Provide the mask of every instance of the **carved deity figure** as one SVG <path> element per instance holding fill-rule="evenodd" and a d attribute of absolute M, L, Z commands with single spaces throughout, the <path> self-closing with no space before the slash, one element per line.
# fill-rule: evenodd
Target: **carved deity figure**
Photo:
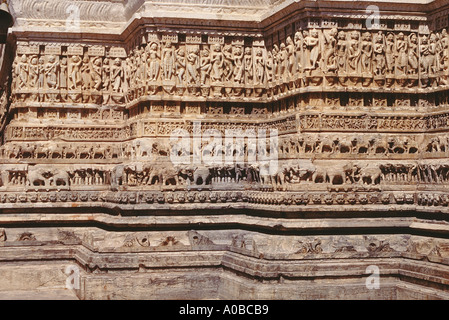
<path fill-rule="evenodd" d="M 29 67 L 28 60 L 26 55 L 22 55 L 16 67 L 16 73 L 18 82 L 17 83 L 17 89 L 22 89 L 26 87 L 27 87 L 28 83 Z"/>
<path fill-rule="evenodd" d="M 91 78 L 93 83 L 92 88 L 97 91 L 101 91 L 102 81 L 102 61 L 100 57 L 96 57 L 93 61 L 92 65 L 91 74 Z"/>
<path fill-rule="evenodd" d="M 372 38 L 371 33 L 367 32 L 366 32 L 362 35 L 361 52 L 361 68 L 362 74 L 371 74 L 372 70 L 372 59 L 373 49 Z"/>
<path fill-rule="evenodd" d="M 40 57 L 39 60 L 39 64 L 38 68 L 39 72 L 38 85 L 39 88 L 44 89 L 45 87 L 45 61 L 44 57 Z"/>
<path fill-rule="evenodd" d="M 55 56 L 51 55 L 50 57 L 49 55 L 48 61 L 45 67 L 45 71 L 47 87 L 50 89 L 57 89 L 58 87 L 58 73 L 57 75 L 58 70 L 59 62 L 57 61 Z"/>
<path fill-rule="evenodd" d="M 419 56 L 418 39 L 417 34 L 413 33 L 409 35 L 409 41 L 408 62 L 408 74 L 409 74 L 413 75 L 418 73 L 419 63 Z"/>
<path fill-rule="evenodd" d="M 258 84 L 263 84 L 265 80 L 265 63 L 263 55 L 263 52 L 261 48 L 257 48 L 255 51 L 255 83 Z"/>
<path fill-rule="evenodd" d="M 113 63 L 111 67 L 111 83 L 113 92 L 123 92 L 123 85 L 122 87 L 123 79 L 123 69 L 121 60 L 118 58 L 116 58 Z"/>
<path fill-rule="evenodd" d="M 223 75 L 224 81 L 231 81 L 234 72 L 233 53 L 233 49 L 231 45 L 225 45 L 223 49 Z"/>
<path fill-rule="evenodd" d="M 435 33 L 431 33 L 430 37 L 429 38 L 429 53 L 430 53 L 428 57 L 429 59 L 430 70 L 431 74 L 435 74 L 438 68 L 437 63 L 437 36 Z"/>
<path fill-rule="evenodd" d="M 90 90 L 91 87 L 90 60 L 88 56 L 85 56 L 82 61 L 81 70 L 80 68 L 82 83 L 82 89 L 85 90 Z"/>
<path fill-rule="evenodd" d="M 406 75 L 407 73 L 408 57 L 408 42 L 405 37 L 405 35 L 401 32 L 400 32 L 397 37 L 396 46 L 397 58 L 396 71 L 398 75 Z"/>
<path fill-rule="evenodd" d="M 211 60 L 212 66 L 211 78 L 213 82 L 222 81 L 223 73 L 224 57 L 222 52 L 221 45 L 217 44 L 214 44 L 212 48 Z"/>
<path fill-rule="evenodd" d="M 234 56 L 234 82 L 239 83 L 243 83 L 244 81 L 244 64 L 243 60 L 244 56 L 243 48 L 240 46 L 236 46 L 234 49 L 233 58 Z"/>
<path fill-rule="evenodd" d="M 253 59 L 252 48 L 250 47 L 246 47 L 244 51 L 244 55 L 245 73 L 245 83 L 248 84 L 253 83 L 254 73 Z"/>
<path fill-rule="evenodd" d="M 59 85 L 61 89 L 67 89 L 67 58 L 65 57 L 63 57 L 60 62 L 60 74 Z"/>
<path fill-rule="evenodd" d="M 146 54 L 144 49 L 137 49 L 135 54 L 136 64 L 136 85 L 138 88 L 145 84 L 144 83 L 146 78 L 146 66 L 147 68 L 146 61 Z"/>
<path fill-rule="evenodd" d="M 210 51 L 206 48 L 204 48 L 201 52 L 200 65 L 201 79 L 200 81 L 203 86 L 204 84 L 205 86 L 207 78 L 211 75 L 210 74 L 212 67 L 210 55 Z"/>
<path fill-rule="evenodd" d="M 127 65 L 129 66 L 129 87 L 132 89 L 136 88 L 137 84 L 136 79 L 137 71 L 137 67 L 135 58 L 135 54 L 131 54 L 131 55 L 127 61 Z"/>
<path fill-rule="evenodd" d="M 186 70 L 186 64 L 185 49 L 182 47 L 177 50 L 176 51 L 176 63 L 175 61 L 176 72 L 178 77 L 178 81 L 179 85 L 184 83 L 184 78 Z"/>
<path fill-rule="evenodd" d="M 285 79 L 288 75 L 287 73 L 288 65 L 288 55 L 285 43 L 281 43 L 280 46 L 279 55 L 278 53 L 279 59 L 279 69 L 280 77 L 281 79 Z"/>
<path fill-rule="evenodd" d="M 444 71 L 448 71 L 449 69 L 449 35 L 446 29 L 442 29 L 441 40 L 441 46 L 440 63 L 442 67 L 441 69 Z"/>
<path fill-rule="evenodd" d="M 346 34 L 343 30 L 338 33 L 337 48 L 337 69 L 340 74 L 346 73 L 347 69 L 346 70 L 346 65 L 347 45 Z"/>
<path fill-rule="evenodd" d="M 293 41 L 290 36 L 286 38 L 286 43 L 287 63 L 287 67 L 288 75 L 290 79 L 295 75 L 296 71 L 295 65 L 296 67 L 295 45 Z"/>
<path fill-rule="evenodd" d="M 376 35 L 374 39 L 374 50 L 373 48 L 374 55 L 374 74 L 377 76 L 381 76 L 385 75 L 386 69 L 385 47 L 385 44 L 384 37 L 381 31 L 379 31 Z"/>
<path fill-rule="evenodd" d="M 298 30 L 295 34 L 294 39 L 295 46 L 296 58 L 297 71 L 303 72 L 302 71 L 303 66 L 302 51 L 302 33 L 299 31 Z"/>
<path fill-rule="evenodd" d="M 268 82 L 272 82 L 273 80 L 273 65 L 274 63 L 272 53 L 273 52 L 269 51 L 267 52 L 266 67 L 266 77 Z"/>
<path fill-rule="evenodd" d="M 391 75 L 394 74 L 395 70 L 396 56 L 396 48 L 394 34 L 390 32 L 387 34 L 386 41 L 385 51 L 386 61 L 386 72 Z"/>
<path fill-rule="evenodd" d="M 111 82 L 111 77 L 110 79 L 111 71 L 110 60 L 107 58 L 105 58 L 103 62 L 103 72 L 102 77 L 103 87 L 102 85 L 103 91 L 109 91 Z"/>
<path fill-rule="evenodd" d="M 350 38 L 348 46 L 348 54 L 347 63 L 348 73 L 351 74 L 360 74 L 359 65 L 361 54 L 360 37 L 358 31 L 352 31 L 350 34 Z"/>
<path fill-rule="evenodd" d="M 69 73 L 69 89 L 76 90 L 80 84 L 81 82 L 81 74 L 80 72 L 81 68 L 82 60 L 80 56 L 75 55 L 70 58 L 70 59 L 68 67 Z"/>
<path fill-rule="evenodd" d="M 325 71 L 330 72 L 335 72 L 337 69 L 337 58 L 336 54 L 337 42 L 337 36 L 338 32 L 336 28 L 332 28 L 331 30 L 326 32 L 326 31 L 323 32 L 324 38 L 324 67 Z"/>
<path fill-rule="evenodd" d="M 273 65 L 273 80 L 275 80 L 279 79 L 279 66 L 280 62 L 279 51 L 279 47 L 275 44 L 272 49 Z"/>
<path fill-rule="evenodd" d="M 433 68 L 434 56 L 432 53 L 431 47 L 429 41 L 429 39 L 425 34 L 422 38 L 420 47 L 421 55 L 421 72 L 425 75 L 429 75 L 433 73 Z"/>
<path fill-rule="evenodd" d="M 164 44 L 164 46 L 162 50 L 162 60 L 163 76 L 164 80 L 172 80 L 172 78 L 174 74 L 174 49 L 171 42 L 169 41 Z"/>
<path fill-rule="evenodd" d="M 189 50 L 186 59 L 187 65 L 186 63 L 187 77 L 187 83 L 192 84 L 197 84 L 198 80 L 198 66 L 199 52 L 199 48 L 195 47 Z"/>
<path fill-rule="evenodd" d="M 30 88 L 37 88 L 38 84 L 39 72 L 38 58 L 37 56 L 33 56 L 30 60 L 29 73 L 29 84 Z"/>
<path fill-rule="evenodd" d="M 148 50 L 148 61 L 147 59 L 148 67 L 148 77 L 149 81 L 157 81 L 159 76 L 160 70 L 160 59 L 159 46 L 158 44 L 153 42 L 146 48 L 150 48 Z"/>
<path fill-rule="evenodd" d="M 313 70 L 319 67 L 320 49 L 320 44 L 318 30 L 314 29 L 310 31 L 310 33 L 304 39 L 304 45 L 306 53 L 307 61 L 307 66 L 304 68 L 308 70 Z"/>

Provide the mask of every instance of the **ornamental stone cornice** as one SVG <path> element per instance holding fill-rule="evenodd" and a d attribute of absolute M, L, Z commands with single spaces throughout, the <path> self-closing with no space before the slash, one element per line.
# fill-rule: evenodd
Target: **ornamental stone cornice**
<path fill-rule="evenodd" d="M 340 18 L 366 19 L 369 15 L 365 11 L 368 5 L 374 5 L 380 6 L 382 18 L 400 20 L 426 20 L 426 13 L 431 14 L 433 10 L 444 7 L 445 3 L 441 0 L 409 0 L 406 5 L 400 0 L 388 1 L 382 0 L 374 2 L 363 0 L 357 2 L 338 0 L 317 1 L 289 0 L 258 0 L 254 1 L 232 0 L 213 1 L 209 0 L 197 0 L 189 1 L 179 0 L 153 1 L 137 0 L 100 0 L 96 1 L 88 0 L 71 1 L 65 0 L 45 0 L 41 1 L 25 0 L 15 0 L 10 2 L 10 10 L 16 22 L 11 32 L 26 35 L 38 33 L 66 34 L 75 32 L 66 27 L 67 19 L 75 19 L 79 14 L 80 28 L 77 33 L 88 34 L 123 35 L 139 21 L 154 23 L 158 25 L 177 24 L 200 26 L 214 21 L 214 28 L 217 24 L 229 27 L 261 30 L 286 17 L 297 14 L 302 10 L 310 15 L 310 9 L 319 9 L 321 16 Z"/>

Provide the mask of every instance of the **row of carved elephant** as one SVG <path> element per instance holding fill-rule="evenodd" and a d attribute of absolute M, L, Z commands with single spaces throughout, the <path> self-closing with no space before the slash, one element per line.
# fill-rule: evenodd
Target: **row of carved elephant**
<path fill-rule="evenodd" d="M 249 185 L 269 186 L 279 190 L 285 190 L 286 186 L 302 183 L 319 183 L 335 185 L 349 184 L 370 185 L 376 185 L 387 183 L 449 183 L 449 165 L 442 162 L 428 163 L 386 163 L 354 161 L 325 161 L 295 160 L 274 164 L 269 162 L 218 166 L 175 166 L 171 164 L 168 158 L 164 161 L 138 162 L 118 165 L 105 168 L 62 168 L 43 165 L 31 166 L 27 168 L 3 168 L 0 175 L 2 186 L 19 186 L 51 188 L 68 188 L 72 186 L 103 186 L 110 185 L 114 190 L 120 186 L 191 186 L 199 186 L 225 184 L 231 187 L 238 184 Z"/>
<path fill-rule="evenodd" d="M 274 172 L 270 167 L 271 163 L 256 163 L 248 165 L 207 166 L 185 167 L 178 168 L 165 164 L 147 164 L 140 167 L 125 165 L 117 166 L 112 172 L 113 185 L 152 185 L 156 184 L 167 185 L 192 185 L 241 184 L 251 184 L 271 186 L 275 189 L 285 189 L 287 185 L 302 183 L 323 183 L 336 185 L 345 184 L 378 185 L 382 183 L 395 183 L 402 182 L 445 183 L 449 181 L 449 165 L 441 163 L 432 164 L 404 163 L 385 163 L 350 161 L 334 163 L 315 163 L 309 160 L 297 160 L 281 164 Z"/>
<path fill-rule="evenodd" d="M 302 134 L 279 139 L 278 152 L 281 156 L 289 156 L 301 154 L 344 154 L 384 156 L 388 154 L 411 154 L 443 152 L 449 152 L 449 136 L 443 135 L 426 137 L 421 141 L 412 136 L 374 135 L 369 136 L 357 135 L 320 135 Z M 142 139 L 127 143 L 103 144 L 85 143 L 58 143 L 54 142 L 42 143 L 10 143 L 3 145 L 0 149 L 0 156 L 7 159 L 130 159 L 149 158 L 153 156 L 168 156 L 170 152 L 170 147 L 168 143 Z M 252 151 L 246 143 L 239 148 L 224 146 L 213 147 L 213 151 L 227 156 L 229 152 L 242 153 L 246 156 Z M 203 145 L 201 153 L 206 153 L 206 149 Z M 194 151 L 190 151 L 191 156 Z"/>
<path fill-rule="evenodd" d="M 131 159 L 151 156 L 152 154 L 157 155 L 169 155 L 169 147 L 157 142 L 146 141 L 146 145 L 142 145 L 135 141 L 131 143 L 101 144 L 88 143 L 84 144 L 60 143 L 53 142 L 43 143 L 24 143 L 18 144 L 12 143 L 3 145 L 0 149 L 0 156 L 7 159 L 98 159 Z"/>
<path fill-rule="evenodd" d="M 293 136 L 281 140 L 279 144 L 279 153 L 283 155 L 308 154 L 334 154 L 338 153 L 349 154 L 355 154 L 359 155 L 363 154 L 376 155 L 399 154 L 414 154 L 422 151 L 422 144 L 414 139 L 416 138 L 405 136 L 384 136 L 380 135 L 372 136 L 354 135 L 350 136 L 328 135 L 303 135 L 299 137 Z M 446 146 L 449 142 L 446 136 L 444 142 L 440 136 L 440 143 L 438 148 L 432 148 L 431 145 L 436 138 L 431 138 L 424 150 L 430 152 L 434 150 L 443 151 L 448 150 Z"/>

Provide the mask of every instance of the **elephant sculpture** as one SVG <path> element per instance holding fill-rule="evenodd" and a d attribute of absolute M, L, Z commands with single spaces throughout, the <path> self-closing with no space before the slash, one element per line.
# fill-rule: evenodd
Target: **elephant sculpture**
<path fill-rule="evenodd" d="M 193 173 L 193 180 L 194 184 L 201 185 L 203 185 L 210 184 L 212 176 L 209 168 L 205 166 L 198 166 L 194 168 Z"/>
<path fill-rule="evenodd" d="M 337 164 L 335 165 L 317 166 L 315 171 L 312 176 L 312 181 L 316 183 L 316 182 L 320 182 L 334 184 L 346 184 L 346 179 L 347 165 Z"/>
<path fill-rule="evenodd" d="M 50 184 L 54 186 L 69 186 L 69 174 L 65 171 L 57 171 L 50 179 Z"/>
<path fill-rule="evenodd" d="M 116 189 L 116 188 L 124 183 L 125 172 L 126 166 L 124 165 L 117 165 L 111 170 L 110 175 L 110 182 L 112 189 Z"/>
<path fill-rule="evenodd" d="M 370 184 L 374 185 L 375 184 L 379 184 L 382 176 L 382 171 L 378 165 L 367 164 L 366 166 L 361 168 L 360 170 L 360 174 L 359 183 L 364 184 Z"/>
<path fill-rule="evenodd" d="M 60 186 L 69 187 L 69 175 L 66 171 L 50 168 L 46 168 L 40 167 L 38 168 L 30 168 L 28 171 L 28 180 L 27 184 L 32 187 L 36 186 L 48 188 L 53 187 L 62 187 Z"/>

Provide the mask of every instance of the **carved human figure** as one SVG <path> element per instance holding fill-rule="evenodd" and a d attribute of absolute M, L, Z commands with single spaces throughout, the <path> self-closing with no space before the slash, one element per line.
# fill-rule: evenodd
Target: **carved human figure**
<path fill-rule="evenodd" d="M 115 92 L 123 92 L 123 88 L 122 83 L 123 85 L 123 69 L 121 60 L 118 58 L 116 58 L 113 63 L 111 67 L 111 79 L 112 91 Z"/>
<path fill-rule="evenodd" d="M 174 74 L 174 49 L 171 42 L 169 41 L 164 44 L 162 51 L 162 62 L 163 76 L 164 80 L 172 80 L 172 78 Z"/>
<path fill-rule="evenodd" d="M 76 90 L 80 84 L 81 82 L 81 73 L 80 73 L 82 61 L 81 57 L 77 55 L 73 55 L 70 59 L 68 67 L 69 73 L 69 89 Z"/>
<path fill-rule="evenodd" d="M 431 74 L 435 74 L 438 69 L 437 62 L 437 36 L 435 33 L 431 33 L 430 37 L 429 38 L 429 53 L 430 53 L 428 57 L 429 61 L 430 69 Z"/>
<path fill-rule="evenodd" d="M 275 44 L 272 49 L 273 65 L 273 80 L 275 80 L 279 79 L 279 68 L 280 60 L 279 51 L 279 47 Z"/>
<path fill-rule="evenodd" d="M 201 52 L 200 65 L 201 79 L 200 81 L 202 85 L 205 85 L 206 83 L 207 78 L 210 77 L 210 74 L 212 67 L 210 55 L 210 50 L 209 52 L 208 48 L 204 48 Z"/>
<path fill-rule="evenodd" d="M 102 81 L 103 85 L 102 87 L 103 91 L 108 91 L 110 90 L 111 80 L 111 69 L 110 62 L 109 58 L 105 58 L 103 61 L 103 68 Z"/>
<path fill-rule="evenodd" d="M 90 61 L 88 56 L 85 56 L 82 61 L 81 70 L 80 68 L 82 82 L 81 82 L 83 91 L 84 90 L 90 90 L 91 86 Z"/>
<path fill-rule="evenodd" d="M 59 85 L 61 89 L 67 89 L 67 59 L 68 58 L 64 57 L 60 60 L 60 70 Z"/>
<path fill-rule="evenodd" d="M 271 51 L 267 51 L 266 68 L 266 77 L 268 82 L 272 82 L 273 80 L 273 65 L 274 63 L 272 53 Z"/>
<path fill-rule="evenodd" d="M 434 72 L 433 71 L 433 66 L 434 56 L 432 55 L 431 48 L 429 42 L 429 38 L 425 35 L 424 35 L 421 40 L 420 50 L 421 52 L 421 72 L 425 75 L 429 75 Z"/>
<path fill-rule="evenodd" d="M 348 54 L 347 63 L 348 73 L 351 74 L 360 74 L 360 71 L 359 64 L 361 56 L 361 52 L 360 37 L 358 31 L 352 31 L 350 34 L 350 39 L 348 45 Z"/>
<path fill-rule="evenodd" d="M 137 49 L 136 52 L 135 56 L 136 60 L 136 86 L 139 88 L 143 86 L 145 82 L 146 76 L 146 67 L 147 69 L 146 60 L 146 54 L 144 49 Z"/>
<path fill-rule="evenodd" d="M 376 35 L 374 39 L 374 50 L 373 48 L 374 55 L 374 74 L 377 76 L 381 76 L 385 75 L 386 71 L 385 45 L 384 41 L 384 37 L 381 31 L 379 31 Z"/>
<path fill-rule="evenodd" d="M 286 44 L 287 62 L 287 69 L 289 78 L 292 79 L 296 72 L 296 64 L 295 45 L 291 37 L 289 35 L 286 40 Z"/>
<path fill-rule="evenodd" d="M 263 84 L 265 80 L 265 63 L 263 55 L 263 52 L 261 48 L 257 48 L 255 51 L 255 83 L 258 84 Z"/>
<path fill-rule="evenodd" d="M 95 57 L 92 63 L 91 75 L 92 83 L 92 89 L 99 91 L 101 90 L 102 82 L 102 59 L 99 57 Z"/>
<path fill-rule="evenodd" d="M 181 86 L 184 82 L 184 78 L 186 70 L 186 62 L 185 51 L 184 47 L 180 47 L 180 48 L 176 50 L 176 60 L 175 64 L 177 76 L 178 78 L 178 82 Z"/>
<path fill-rule="evenodd" d="M 419 56 L 418 39 L 417 34 L 413 33 L 409 35 L 409 40 L 408 61 L 408 74 L 409 74 L 413 75 L 418 73 L 419 63 Z"/>
<path fill-rule="evenodd" d="M 244 55 L 245 73 L 245 82 L 246 84 L 250 84 L 253 82 L 254 74 L 253 58 L 252 49 L 251 47 L 246 47 L 244 51 Z"/>
<path fill-rule="evenodd" d="M 211 80 L 215 82 L 218 81 L 222 81 L 223 74 L 223 70 L 224 58 L 221 47 L 222 46 L 218 44 L 214 44 L 212 48 L 211 61 L 212 65 Z"/>
<path fill-rule="evenodd" d="M 314 29 L 310 31 L 310 32 L 304 39 L 304 45 L 306 53 L 307 58 L 308 56 L 307 62 L 307 66 L 304 68 L 308 70 L 313 70 L 318 68 L 319 66 L 320 50 L 320 44 L 318 30 Z"/>
<path fill-rule="evenodd" d="M 58 73 L 57 75 L 59 63 L 54 55 L 50 55 L 48 58 L 48 61 L 45 67 L 45 71 L 47 87 L 49 89 L 57 89 L 58 87 Z"/>
<path fill-rule="evenodd" d="M 343 74 L 347 72 L 346 65 L 347 45 L 346 34 L 344 31 L 340 31 L 338 34 L 337 49 L 337 69 L 339 74 Z"/>
<path fill-rule="evenodd" d="M 441 69 L 444 71 L 448 71 L 449 69 L 449 35 L 446 29 L 443 29 L 441 35 L 441 46 L 440 63 L 442 67 Z"/>
<path fill-rule="evenodd" d="M 302 52 L 302 38 L 303 40 L 302 34 L 299 30 L 295 33 L 294 40 L 295 45 L 296 59 L 297 71 L 302 72 L 303 65 Z"/>
<path fill-rule="evenodd" d="M 325 71 L 330 72 L 335 72 L 337 69 L 337 58 L 336 54 L 337 44 L 337 38 L 338 30 L 335 28 L 333 28 L 329 31 L 325 31 L 323 32 L 324 38 L 324 67 Z"/>
<path fill-rule="evenodd" d="M 158 44 L 153 42 L 146 48 L 150 48 L 148 50 L 148 61 L 147 59 L 148 67 L 148 80 L 151 81 L 157 81 L 159 76 L 160 70 L 160 58 L 161 58 L 159 50 L 159 46 Z"/>
<path fill-rule="evenodd" d="M 370 32 L 366 32 L 362 35 L 361 52 L 361 68 L 362 74 L 370 74 L 372 71 L 372 58 L 373 50 L 372 37 Z"/>
<path fill-rule="evenodd" d="M 135 54 L 131 54 L 131 55 L 128 61 L 127 59 L 127 64 L 129 68 L 129 85 L 130 89 L 132 89 L 136 88 L 137 84 L 136 79 L 137 71 L 137 67 L 136 63 Z"/>
<path fill-rule="evenodd" d="M 393 33 L 389 32 L 386 37 L 385 53 L 386 59 L 386 72 L 391 75 L 394 74 L 395 70 L 396 56 L 396 49 L 397 47 L 395 43 L 395 37 Z"/>
<path fill-rule="evenodd" d="M 234 63 L 234 82 L 239 83 L 243 83 L 244 81 L 244 61 L 243 63 L 244 54 L 243 50 L 241 46 L 235 46 L 233 51 Z"/>
<path fill-rule="evenodd" d="M 230 45 L 225 45 L 223 49 L 223 75 L 224 81 L 231 81 L 234 73 L 233 49 L 234 48 Z"/>
<path fill-rule="evenodd" d="M 190 84 L 197 84 L 198 80 L 198 65 L 199 53 L 199 49 L 198 47 L 194 47 L 194 48 L 189 49 L 186 59 L 187 81 Z"/>
<path fill-rule="evenodd" d="M 282 79 L 286 79 L 284 78 L 288 77 L 288 53 L 286 48 L 285 43 L 281 43 L 280 46 L 279 55 L 278 53 L 279 59 L 279 68 L 280 78 Z"/>
<path fill-rule="evenodd" d="M 407 73 L 408 57 L 408 42 L 405 36 L 402 32 L 400 32 L 397 37 L 396 44 L 397 60 L 396 67 L 396 71 L 398 75 L 406 75 Z"/>
<path fill-rule="evenodd" d="M 130 88 L 131 68 L 130 62 L 130 58 L 126 58 L 123 62 L 122 60 L 123 78 L 122 80 L 123 86 L 122 92 L 126 94 Z M 126 100 L 128 100 L 128 96 L 126 96 Z"/>
<path fill-rule="evenodd" d="M 45 87 L 45 60 L 43 56 L 39 58 L 39 68 L 38 66 L 39 71 L 38 86 L 39 88 L 44 89 Z"/>
<path fill-rule="evenodd" d="M 30 88 L 37 88 L 38 86 L 39 71 L 38 58 L 37 56 L 33 56 L 30 60 L 29 73 L 29 84 Z"/>
<path fill-rule="evenodd" d="M 28 59 L 26 55 L 22 55 L 16 67 L 16 73 L 18 82 L 17 83 L 17 89 L 22 89 L 26 87 L 27 87 L 28 83 L 29 69 Z"/>

